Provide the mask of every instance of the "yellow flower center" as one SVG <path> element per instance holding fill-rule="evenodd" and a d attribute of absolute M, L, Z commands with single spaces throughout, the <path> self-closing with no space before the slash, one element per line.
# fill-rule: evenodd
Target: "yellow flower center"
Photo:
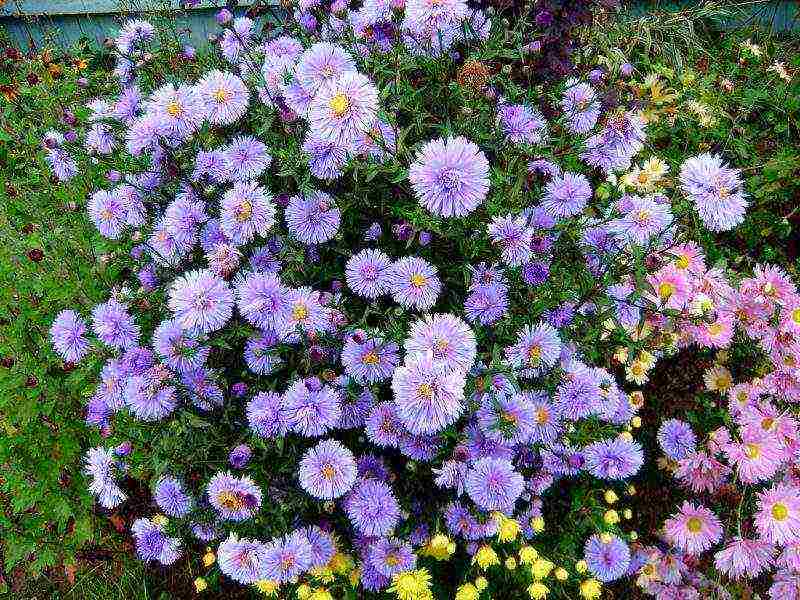
<path fill-rule="evenodd" d="M 306 319 L 308 316 L 309 312 L 306 306 L 302 304 L 299 304 L 294 307 L 292 314 L 294 320 L 300 321 Z"/>
<path fill-rule="evenodd" d="M 747 443 L 749 444 L 745 444 L 745 453 L 747 457 L 751 459 L 758 459 L 761 453 L 760 447 L 756 444 L 752 443 Z"/>
<path fill-rule="evenodd" d="M 531 347 L 528 351 L 528 356 L 529 362 L 533 364 L 537 364 L 541 358 L 542 350 L 540 346 L 536 345 Z"/>
<path fill-rule="evenodd" d="M 386 556 L 385 560 L 385 564 L 389 566 L 395 566 L 399 564 L 400 560 L 398 556 L 394 553 L 390 553 Z"/>
<path fill-rule="evenodd" d="M 771 513 L 773 517 L 776 521 L 783 521 L 787 519 L 789 513 L 788 508 L 785 503 L 780 502 L 776 502 L 771 509 Z"/>
<path fill-rule="evenodd" d="M 676 259 L 675 263 L 676 267 L 680 269 L 684 269 L 688 268 L 689 264 L 689 258 L 685 255 L 681 255 Z"/>
<path fill-rule="evenodd" d="M 214 99 L 219 103 L 225 103 L 229 101 L 232 95 L 226 90 L 222 88 L 219 88 L 212 94 Z"/>
<path fill-rule="evenodd" d="M 797 324 L 800 324 L 800 308 L 797 308 L 792 311 L 791 316 L 792 320 Z"/>
<path fill-rule="evenodd" d="M 229 510 L 239 510 L 244 507 L 244 500 L 240 495 L 230 491 L 222 491 L 218 496 L 218 501 L 221 506 Z"/>
<path fill-rule="evenodd" d="M 167 105 L 166 110 L 169 115 L 173 117 L 178 117 L 182 113 L 182 109 L 180 104 L 175 100 L 171 100 Z"/>
<path fill-rule="evenodd" d="M 695 534 L 700 532 L 702 528 L 702 521 L 697 517 L 690 517 L 687 521 L 686 526 L 688 531 Z"/>
<path fill-rule="evenodd" d="M 659 284 L 658 290 L 659 296 L 662 300 L 668 300 L 672 296 L 676 289 L 674 284 L 665 281 Z"/>
<path fill-rule="evenodd" d="M 328 480 L 332 480 L 335 475 L 335 471 L 330 464 L 325 464 L 321 469 L 321 473 L 324 478 Z"/>
<path fill-rule="evenodd" d="M 340 117 L 345 114 L 349 108 L 350 104 L 349 100 L 346 95 L 342 93 L 339 93 L 333 96 L 329 102 L 329 106 L 331 110 L 336 117 Z"/>
<path fill-rule="evenodd" d="M 379 356 L 373 351 L 366 353 L 362 358 L 362 363 L 371 365 L 375 365 L 379 363 Z"/>
<path fill-rule="evenodd" d="M 417 390 L 419 395 L 420 396 L 425 399 L 428 400 L 432 399 L 433 395 L 433 388 L 428 383 L 424 383 L 419 385 Z"/>
<path fill-rule="evenodd" d="M 423 275 L 419 274 L 413 274 L 410 278 L 410 283 L 414 286 L 418 288 L 424 287 L 426 281 Z"/>
<path fill-rule="evenodd" d="M 771 417 L 767 417 L 762 420 L 761 425 L 761 426 L 764 431 L 768 431 L 772 429 L 773 428 L 775 424 L 775 420 Z"/>
<path fill-rule="evenodd" d="M 542 407 L 537 410 L 535 414 L 536 422 L 539 424 L 544 424 L 548 422 L 550 417 L 548 409 Z"/>
<path fill-rule="evenodd" d="M 721 324 L 717 323 L 714 323 L 709 326 L 709 333 L 713 336 L 717 336 L 721 334 L 724 328 Z"/>
<path fill-rule="evenodd" d="M 238 222 L 243 222 L 248 220 L 252 215 L 252 202 L 245 200 L 238 208 L 236 211 L 235 217 Z"/>
<path fill-rule="evenodd" d="M 517 416 L 513 414 L 508 412 L 502 412 L 501 415 L 502 420 L 506 421 L 508 423 L 512 424 L 516 424 L 517 420 Z"/>

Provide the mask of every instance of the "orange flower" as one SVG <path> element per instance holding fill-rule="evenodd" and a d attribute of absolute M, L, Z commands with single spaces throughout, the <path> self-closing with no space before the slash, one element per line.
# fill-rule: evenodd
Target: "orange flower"
<path fill-rule="evenodd" d="M 50 64 L 48 67 L 48 71 L 52 77 L 56 78 L 60 76 L 62 73 L 63 69 L 61 65 L 55 64 Z"/>
<path fill-rule="evenodd" d="M 79 59 L 75 59 L 74 64 L 76 69 L 79 71 L 85 70 L 88 67 L 88 63 L 85 59 L 81 58 Z"/>
<path fill-rule="evenodd" d="M 0 85 L 0 92 L 3 96 L 8 102 L 12 102 L 16 100 L 18 96 L 18 86 L 15 84 L 7 84 L 3 85 Z"/>

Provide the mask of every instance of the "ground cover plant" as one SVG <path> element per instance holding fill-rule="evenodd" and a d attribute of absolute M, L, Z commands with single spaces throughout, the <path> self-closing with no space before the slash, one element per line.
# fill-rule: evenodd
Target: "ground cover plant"
<path fill-rule="evenodd" d="M 760 267 L 752 279 L 720 263 L 709 240 L 743 220 L 752 193 L 733 169 L 698 151 L 659 158 L 645 136 L 656 129 L 624 91 L 614 103 L 598 101 L 607 72 L 527 90 L 504 64 L 525 44 L 501 30 L 464 25 L 458 17 L 416 22 L 398 8 L 384 23 L 387 39 L 375 34 L 377 22 L 334 36 L 322 13 L 300 15 L 285 38 L 256 33 L 259 25 L 222 13 L 221 55 L 177 76 L 163 69 L 175 51 L 161 47 L 148 23 L 129 24 L 114 46 L 123 93 L 92 102 L 76 141 L 51 131 L 43 141 L 55 173 L 70 181 L 96 161 L 112 176 L 90 194 L 88 213 L 118 262 L 136 276 L 116 284 L 95 306 L 71 307 L 52 324 L 51 337 L 67 368 L 91 378 L 105 360 L 100 384 L 90 390 L 87 419 L 104 437 L 86 456 L 87 474 L 101 506 L 134 512 L 133 536 L 140 559 L 193 571 L 198 594 L 228 593 L 238 582 L 257 595 L 443 597 L 598 597 L 607 584 L 624 596 L 636 585 L 658 597 L 724 597 L 751 589 L 784 598 L 794 590 L 789 538 L 776 541 L 768 521 L 750 520 L 766 494 L 791 485 L 792 402 L 794 291 L 786 276 Z M 706 359 L 684 376 L 705 386 L 703 422 L 654 406 L 647 375 L 697 349 Z M 657 463 L 686 485 L 654 523 L 647 523 L 637 474 Z M 318 32 L 333 45 L 325 55 L 345 61 L 309 69 L 320 52 Z M 766 449 L 773 461 L 756 473 L 742 455 Z M 764 576 L 752 583 L 738 571 L 742 560 Z M 366 10 L 347 18 L 357 25 L 378 17 Z M 778 440 L 766 448 L 756 423 Z M 325 81 L 302 84 L 309 70 Z M 261 300 L 272 284 L 272 309 Z M 399 43 L 396 30 L 418 38 Z M 343 84 L 359 79 L 358 95 Z M 788 548 L 777 561 L 774 545 Z"/>

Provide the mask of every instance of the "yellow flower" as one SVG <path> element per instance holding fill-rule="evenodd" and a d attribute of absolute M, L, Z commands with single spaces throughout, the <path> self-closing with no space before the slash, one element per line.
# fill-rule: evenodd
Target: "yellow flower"
<path fill-rule="evenodd" d="M 618 498 L 618 497 L 614 491 L 610 489 L 605 491 L 604 496 L 605 501 L 609 504 L 613 504 L 617 502 Z"/>
<path fill-rule="evenodd" d="M 338 552 L 329 560 L 328 567 L 330 568 L 336 573 L 341 575 L 345 574 L 352 569 L 354 564 L 351 557 L 349 555 Z"/>
<path fill-rule="evenodd" d="M 334 572 L 330 567 L 324 566 L 322 567 L 317 567 L 310 570 L 309 572 L 311 576 L 323 583 L 331 583 L 334 579 Z"/>
<path fill-rule="evenodd" d="M 587 600 L 594 600 L 600 597 L 602 590 L 601 584 L 595 579 L 589 579 L 582 582 L 580 588 L 580 595 Z"/>
<path fill-rule="evenodd" d="M 459 588 L 456 593 L 455 600 L 478 600 L 480 595 L 480 591 L 471 583 L 466 583 Z"/>
<path fill-rule="evenodd" d="M 317 588 L 312 593 L 308 600 L 334 600 L 332 595 L 327 589 L 323 588 Z"/>
<path fill-rule="evenodd" d="M 604 515 L 604 522 L 609 525 L 614 525 L 619 523 L 620 519 L 619 515 L 616 510 L 611 509 L 606 511 Z"/>
<path fill-rule="evenodd" d="M 641 425 L 641 417 L 637 416 L 634 416 L 631 420 L 631 427 L 635 428 L 639 428 Z"/>
<path fill-rule="evenodd" d="M 481 576 L 480 576 L 475 579 L 474 586 L 480 591 L 482 591 L 488 587 L 488 582 L 485 577 Z"/>
<path fill-rule="evenodd" d="M 455 544 L 446 534 L 437 534 L 431 538 L 422 550 L 422 554 L 430 556 L 437 560 L 448 560 L 456 550 Z"/>
<path fill-rule="evenodd" d="M 534 562 L 531 568 L 532 576 L 536 579 L 543 579 L 547 577 L 553 569 L 555 565 L 548 560 L 540 558 Z"/>
<path fill-rule="evenodd" d="M 530 526 L 534 533 L 541 533 L 545 528 L 545 522 L 542 516 L 538 516 L 540 517 L 535 517 L 530 520 Z"/>
<path fill-rule="evenodd" d="M 209 567 L 214 564 L 216 558 L 214 552 L 209 549 L 208 548 L 203 557 L 203 563 L 205 567 Z"/>
<path fill-rule="evenodd" d="M 275 581 L 264 579 L 257 581 L 254 585 L 257 590 L 263 594 L 267 596 L 271 596 L 276 594 L 280 587 L 279 583 Z"/>
<path fill-rule="evenodd" d="M 626 367 L 626 380 L 637 384 L 638 385 L 642 385 L 648 381 L 648 372 L 649 368 L 646 363 L 639 360 L 634 360 L 631 364 Z"/>
<path fill-rule="evenodd" d="M 586 572 L 588 568 L 587 563 L 583 560 L 579 560 L 576 564 L 575 568 L 577 573 L 582 574 Z"/>
<path fill-rule="evenodd" d="M 509 542 L 515 540 L 519 534 L 521 528 L 519 524 L 515 519 L 506 517 L 506 516 L 496 512 L 495 517 L 498 523 L 498 539 L 502 542 Z"/>
<path fill-rule="evenodd" d="M 623 518 L 627 520 L 631 519 L 632 517 L 632 510 L 628 508 L 625 508 L 623 512 Z"/>
<path fill-rule="evenodd" d="M 162 514 L 154 516 L 151 520 L 154 524 L 163 529 L 168 523 L 168 518 Z"/>
<path fill-rule="evenodd" d="M 543 583 L 539 582 L 534 582 L 529 586 L 527 590 L 529 595 L 532 600 L 541 600 L 545 598 L 549 592 L 549 590 Z"/>
<path fill-rule="evenodd" d="M 516 569 L 517 565 L 516 559 L 513 557 L 508 557 L 505 561 L 505 565 L 506 569 L 512 571 Z"/>
<path fill-rule="evenodd" d="M 312 591 L 311 587 L 307 584 L 304 583 L 299 585 L 296 591 L 297 598 L 300 600 L 307 600 L 311 597 Z"/>
<path fill-rule="evenodd" d="M 537 559 L 539 555 L 535 548 L 528 546 L 523 546 L 519 552 L 520 561 L 524 564 L 531 564 Z"/>
<path fill-rule="evenodd" d="M 484 569 L 484 570 L 493 565 L 498 565 L 500 561 L 498 556 L 494 550 L 488 545 L 483 545 L 478 550 L 473 559 L 473 563 L 477 562 L 480 568 Z"/>
<path fill-rule="evenodd" d="M 566 569 L 563 568 L 563 567 L 559 567 L 555 570 L 554 574 L 556 578 L 560 581 L 564 581 L 568 579 L 569 575 L 569 574 Z"/>
<path fill-rule="evenodd" d="M 726 367 L 719 365 L 715 365 L 715 366 L 707 370 L 703 376 L 706 387 L 709 391 L 718 391 L 722 393 L 726 392 L 733 384 L 731 372 Z"/>
<path fill-rule="evenodd" d="M 199 577 L 194 580 L 194 586 L 197 593 L 200 593 L 207 589 L 207 583 L 205 579 L 201 577 Z"/>
<path fill-rule="evenodd" d="M 432 597 L 430 590 L 430 575 L 426 569 L 420 569 L 402 572 L 393 576 L 391 585 L 389 591 L 394 593 L 399 600 L 427 600 Z"/>
<path fill-rule="evenodd" d="M 629 442 L 633 440 L 633 437 L 630 432 L 626 431 L 624 431 L 620 433 L 618 437 L 624 440 Z"/>
<path fill-rule="evenodd" d="M 636 494 L 636 489 L 634 485 L 633 484 L 629 484 L 626 489 L 627 494 L 631 496 L 637 495 Z"/>

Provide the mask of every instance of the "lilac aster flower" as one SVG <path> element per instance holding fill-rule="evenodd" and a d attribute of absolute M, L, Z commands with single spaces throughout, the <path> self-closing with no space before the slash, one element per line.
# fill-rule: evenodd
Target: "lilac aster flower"
<path fill-rule="evenodd" d="M 222 232 L 235 244 L 245 244 L 253 240 L 257 235 L 264 237 L 275 222 L 275 214 L 276 210 L 268 192 L 254 181 L 235 182 L 233 188 L 224 194 L 221 203 L 220 219 Z"/>
<path fill-rule="evenodd" d="M 220 567 L 220 571 L 235 581 L 244 585 L 254 584 L 265 577 L 265 564 L 267 557 L 267 547 L 262 542 L 245 538 L 240 539 L 232 532 L 227 539 L 220 544 L 217 550 L 217 561 Z"/>
<path fill-rule="evenodd" d="M 175 386 L 167 384 L 170 374 L 160 366 L 156 366 L 141 374 L 132 376 L 127 379 L 124 394 L 126 403 L 134 415 L 139 419 L 146 421 L 153 421 L 161 419 L 172 413 L 177 406 L 178 401 Z"/>
<path fill-rule="evenodd" d="M 185 516 L 191 511 L 193 503 L 191 496 L 186 491 L 183 485 L 177 478 L 168 475 L 163 477 L 157 482 L 153 496 L 154 499 L 159 508 L 167 515 L 173 517 L 181 518 Z"/>
<path fill-rule="evenodd" d="M 205 108 L 196 88 L 192 86 L 182 85 L 176 88 L 173 84 L 167 83 L 154 92 L 151 98 L 146 104 L 147 112 L 156 117 L 158 125 L 158 133 L 166 138 L 171 143 L 180 142 L 185 140 L 200 128 L 205 117 Z"/>
<path fill-rule="evenodd" d="M 128 314 L 126 307 L 113 298 L 104 303 L 96 305 L 92 311 L 92 327 L 94 332 L 101 341 L 112 348 L 125 349 L 135 346 L 138 342 L 140 331 L 132 316 Z"/>
<path fill-rule="evenodd" d="M 482 325 L 490 325 L 495 323 L 506 315 L 509 307 L 508 294 L 508 287 L 498 284 L 485 286 L 472 290 L 464 301 L 464 311 L 465 315 L 469 321 L 479 323 Z"/>
<path fill-rule="evenodd" d="M 74 310 L 63 310 L 57 316 L 50 328 L 50 336 L 53 346 L 66 362 L 75 363 L 79 362 L 89 351 L 90 343 L 86 336 L 87 328 L 86 323 Z"/>
<path fill-rule="evenodd" d="M 297 80 L 304 89 L 310 94 L 315 94 L 320 88 L 337 80 L 344 73 L 357 71 L 355 63 L 349 54 L 342 48 L 326 42 L 318 42 L 305 51 L 299 59 L 296 69 Z"/>
<path fill-rule="evenodd" d="M 676 419 L 670 419 L 663 422 L 658 431 L 657 438 L 660 447 L 670 459 L 678 461 L 688 457 L 688 455 L 695 452 L 697 439 L 689 424 L 683 421 Z"/>
<path fill-rule="evenodd" d="M 470 213 L 484 201 L 489 189 L 489 163 L 482 151 L 473 143 L 462 137 L 438 139 L 428 142 L 423 148 L 409 169 L 409 178 L 420 204 L 436 215 L 447 217 L 461 217 Z"/>
<path fill-rule="evenodd" d="M 313 131 L 308 131 L 303 144 L 303 150 L 308 156 L 309 171 L 317 178 L 329 181 L 339 178 L 351 155 L 350 148 L 335 141 L 321 138 Z"/>
<path fill-rule="evenodd" d="M 329 500 L 341 497 L 352 488 L 356 480 L 356 464 L 352 452 L 336 440 L 324 440 L 306 452 L 300 462 L 299 469 L 299 478 L 301 487 L 312 496 L 319 499 Z"/>
<path fill-rule="evenodd" d="M 441 366 L 453 370 L 469 371 L 475 362 L 476 353 L 476 341 L 474 332 L 462 319 L 450 314 L 438 314 L 427 316 L 415 322 L 411 327 L 404 345 L 407 362 L 431 352 L 434 366 Z"/>
<path fill-rule="evenodd" d="M 488 234 L 493 243 L 500 246 L 503 261 L 510 266 L 519 266 L 529 261 L 532 255 L 531 243 L 533 230 L 527 226 L 525 219 L 521 216 L 509 215 L 503 216 L 494 216 L 488 227 Z"/>
<path fill-rule="evenodd" d="M 47 149 L 45 157 L 53 172 L 57 179 L 62 182 L 72 179 L 78 172 L 77 164 L 72 157 L 63 150 L 58 148 Z"/>
<path fill-rule="evenodd" d="M 743 221 L 747 203 L 740 171 L 728 167 L 718 155 L 706 153 L 686 160 L 681 167 L 679 178 L 682 190 L 694 204 L 704 224 L 712 231 L 728 231 Z"/>
<path fill-rule="evenodd" d="M 410 544 L 394 538 L 382 538 L 373 545 L 369 551 L 368 562 L 379 572 L 387 577 L 391 577 L 398 573 L 414 569 L 416 565 L 416 557 Z"/>
<path fill-rule="evenodd" d="M 246 444 L 240 444 L 233 448 L 229 454 L 228 460 L 230 465 L 234 468 L 241 469 L 247 466 L 252 457 L 253 453 L 250 447 Z"/>
<path fill-rule="evenodd" d="M 703 505 L 697 505 L 688 501 L 683 503 L 678 513 L 666 520 L 664 524 L 664 530 L 667 537 L 675 546 L 690 555 L 700 555 L 722 539 L 723 529 L 719 520 L 715 514 Z"/>
<path fill-rule="evenodd" d="M 362 384 L 377 383 L 389 379 L 399 363 L 398 346 L 393 342 L 386 342 L 382 338 L 374 336 L 368 336 L 363 332 L 359 331 L 348 337 L 341 354 L 341 359 L 346 371 L 353 379 Z"/>
<path fill-rule="evenodd" d="M 244 354 L 245 361 L 249 369 L 254 373 L 258 375 L 267 375 L 273 372 L 275 368 L 283 362 L 282 358 L 272 352 L 275 347 L 277 342 L 277 336 L 272 330 L 267 330 L 262 333 L 250 337 L 246 343 Z"/>
<path fill-rule="evenodd" d="M 86 132 L 85 146 L 86 150 L 91 154 L 107 155 L 112 152 L 116 145 L 115 139 L 112 130 L 108 125 L 100 123 L 96 123 Z"/>
<path fill-rule="evenodd" d="M 336 79 L 322 86 L 312 101 L 309 110 L 309 124 L 321 138 L 333 140 L 343 144 L 353 143 L 363 134 L 371 129 L 377 117 L 378 103 L 378 91 L 366 76 L 356 72 L 345 72 Z"/>
<path fill-rule="evenodd" d="M 284 436 L 289 430 L 290 413 L 285 406 L 282 397 L 274 392 L 259 392 L 246 404 L 246 414 L 249 426 L 261 438 L 275 438 Z"/>
<path fill-rule="evenodd" d="M 524 478 L 514 470 L 513 466 L 509 460 L 494 458 L 482 458 L 474 463 L 466 477 L 466 489 L 469 496 L 478 507 L 487 511 L 498 511 L 507 512 L 513 510 L 514 504 L 524 489 Z"/>
<path fill-rule="evenodd" d="M 630 549 L 624 541 L 615 535 L 604 533 L 591 536 L 586 542 L 584 549 L 585 560 L 590 571 L 600 582 L 609 582 L 620 578 L 626 573 L 631 559 Z"/>
<path fill-rule="evenodd" d="M 523 104 L 515 105 L 502 104 L 498 110 L 498 116 L 502 130 L 507 140 L 515 144 L 529 144 L 536 145 L 544 143 L 546 136 L 546 122 L 542 114 L 537 110 Z"/>
<path fill-rule="evenodd" d="M 613 439 L 607 439 L 590 444 L 584 448 L 584 452 L 586 463 L 586 469 L 593 475 L 601 479 L 614 480 L 623 479 L 631 476 L 638 472 L 643 463 L 643 453 L 641 445 L 637 442 L 618 437 Z"/>
<path fill-rule="evenodd" d="M 506 358 L 511 365 L 518 369 L 523 369 L 522 374 L 526 375 L 531 372 L 535 375 L 541 374 L 553 366 L 559 358 L 562 348 L 562 344 L 557 330 L 547 323 L 540 323 L 536 325 L 527 325 L 518 333 L 516 343 L 505 349 Z"/>
<path fill-rule="evenodd" d="M 467 5 L 465 0 L 445 0 L 434 2 L 422 0 L 409 0 L 405 5 L 405 15 L 402 29 L 417 33 L 436 31 L 445 31 L 460 23 L 462 19 L 467 18 Z"/>
<path fill-rule="evenodd" d="M 715 567 L 724 574 L 733 579 L 738 579 L 742 578 L 751 579 L 760 574 L 771 565 L 776 548 L 767 542 L 760 540 L 753 540 L 736 537 L 722 550 L 715 553 Z"/>
<path fill-rule="evenodd" d="M 291 198 L 285 212 L 287 228 L 294 237 L 305 244 L 319 244 L 334 238 L 339 228 L 341 220 L 341 214 L 333 198 L 324 192 L 315 191 L 308 194 L 301 194 Z"/>
<path fill-rule="evenodd" d="M 369 536 L 384 536 L 390 534 L 400 519 L 400 508 L 389 486 L 384 482 L 372 479 L 367 479 L 359 482 L 346 498 L 345 509 L 351 522 L 359 533 Z"/>
<path fill-rule="evenodd" d="M 190 178 L 195 182 L 208 182 L 218 184 L 224 182 L 227 177 L 227 165 L 224 152 L 220 150 L 205 151 L 201 150 L 197 154 L 195 158 L 195 166 Z"/>
<path fill-rule="evenodd" d="M 250 478 L 245 476 L 238 478 L 228 472 L 219 472 L 211 478 L 206 489 L 208 499 L 219 515 L 221 519 L 239 522 L 251 518 L 260 509 L 262 498 L 262 493 L 260 489 Z"/>
<path fill-rule="evenodd" d="M 287 295 L 290 309 L 289 315 L 283 329 L 279 331 L 280 338 L 293 343 L 299 340 L 298 332 L 302 331 L 308 334 L 324 331 L 328 325 L 327 318 L 329 314 L 322 305 L 320 301 L 320 293 L 308 287 L 290 289 Z"/>
<path fill-rule="evenodd" d="M 308 539 L 300 529 L 282 538 L 271 541 L 267 546 L 265 558 L 263 562 L 265 578 L 279 583 L 283 583 L 296 580 L 300 575 L 311 567 L 313 561 L 313 557 Z"/>
<path fill-rule="evenodd" d="M 483 400 L 476 414 L 478 424 L 486 435 L 497 440 L 522 444 L 530 442 L 533 438 L 537 415 L 536 409 L 525 394 L 505 395 L 494 396 L 487 394 Z"/>
<path fill-rule="evenodd" d="M 238 62 L 243 52 L 246 52 L 247 48 L 252 46 L 255 33 L 255 24 L 253 20 L 247 17 L 240 17 L 233 20 L 232 27 L 225 29 L 220 40 L 220 49 L 222 54 L 225 59 L 234 64 Z"/>
<path fill-rule="evenodd" d="M 113 450 L 100 447 L 88 449 L 84 461 L 84 472 L 89 478 L 88 490 L 104 508 L 114 509 L 128 498 L 119 486 L 116 477 L 116 473 L 119 467 Z"/>
<path fill-rule="evenodd" d="M 307 437 L 317 437 L 323 435 L 329 430 L 335 427 L 341 414 L 337 393 L 328 385 L 322 383 L 319 379 L 313 377 L 304 380 L 300 379 L 294 382 L 284 394 L 284 408 L 289 416 L 289 426 L 291 430 Z"/>
<path fill-rule="evenodd" d="M 168 367 L 180 373 L 203 366 L 208 358 L 210 351 L 208 347 L 201 345 L 197 336 L 182 328 L 175 319 L 169 319 L 162 322 L 153 334 L 153 346 L 156 351 L 164 360 Z"/>
<path fill-rule="evenodd" d="M 368 389 L 364 389 L 359 392 L 352 393 L 348 390 L 344 389 L 340 391 L 340 402 L 342 413 L 336 428 L 343 429 L 363 428 L 367 417 L 376 403 L 375 395 Z"/>
<path fill-rule="evenodd" d="M 348 261 L 346 267 L 346 281 L 351 290 L 360 296 L 371 299 L 376 298 L 387 291 L 387 278 L 392 261 L 386 254 L 379 250 L 373 249 L 365 249 L 354 255 Z"/>
<path fill-rule="evenodd" d="M 308 541 L 310 547 L 312 558 L 312 567 L 323 567 L 328 564 L 336 553 L 336 546 L 332 535 L 318 526 L 315 525 L 306 527 L 302 530 Z"/>
<path fill-rule="evenodd" d="M 542 206 L 547 213 L 557 218 L 565 218 L 579 214 L 584 208 L 592 196 L 592 188 L 585 176 L 581 174 L 566 172 L 561 175 L 553 177 L 546 185 Z"/>
<path fill-rule="evenodd" d="M 643 198 L 631 196 L 623 216 L 611 222 L 611 229 L 622 239 L 640 245 L 646 245 L 654 235 L 663 233 L 673 222 L 673 217 L 669 209 L 668 205 L 659 203 L 650 197 Z"/>
<path fill-rule="evenodd" d="M 383 402 L 376 405 L 370 412 L 365 422 L 365 430 L 370 442 L 380 447 L 399 447 L 403 426 L 400 420 L 397 412 L 397 408 L 394 402 Z"/>
<path fill-rule="evenodd" d="M 437 432 L 456 421 L 464 409 L 464 398 L 465 376 L 464 372 L 434 363 L 431 355 L 427 354 L 413 357 L 407 360 L 406 364 L 397 368 L 393 374 L 392 388 L 399 418 L 408 431 L 415 434 L 428 434 Z"/>
<path fill-rule="evenodd" d="M 120 52 L 125 55 L 130 54 L 144 46 L 155 38 L 155 27 L 147 21 L 138 19 L 132 19 L 125 23 L 114 42 Z"/>
<path fill-rule="evenodd" d="M 377 161 L 381 162 L 396 152 L 396 132 L 394 127 L 388 123 L 380 119 L 376 119 L 371 129 L 363 133 L 355 142 L 355 151 L 360 154 L 364 155 Z"/>
<path fill-rule="evenodd" d="M 224 154 L 226 178 L 229 181 L 244 181 L 258 178 L 271 164 L 272 158 L 265 144 L 251 136 L 241 136 L 236 138 L 222 150 Z"/>
<path fill-rule="evenodd" d="M 567 120 L 567 128 L 574 133 L 581 134 L 588 133 L 595 125 L 601 113 L 601 105 L 594 90 L 589 84 L 569 78 L 566 82 L 566 89 L 561 100 L 561 106 Z"/>
<path fill-rule="evenodd" d="M 275 274 L 259 272 L 248 273 L 238 284 L 236 290 L 238 308 L 242 315 L 252 324 L 263 329 L 282 330 L 288 321 L 292 309 L 289 296 L 289 290 L 283 285 Z"/>
<path fill-rule="evenodd" d="M 198 84 L 198 93 L 205 107 L 205 115 L 209 122 L 215 125 L 229 125 L 234 123 L 246 113 L 249 102 L 249 91 L 242 80 L 234 74 L 216 70 L 212 70 L 203 77 Z"/>
<path fill-rule="evenodd" d="M 208 270 L 194 270 L 176 279 L 169 290 L 169 307 L 174 313 L 178 324 L 186 329 L 208 333 L 222 328 L 232 315 L 234 301 L 233 294 L 228 285 L 225 281 Z"/>
<path fill-rule="evenodd" d="M 161 527 L 149 519 L 139 518 L 133 524 L 131 528 L 136 548 L 137 555 L 144 561 L 156 561 L 164 565 L 172 565 L 181 555 L 180 542 L 179 538 L 168 537 Z"/>
<path fill-rule="evenodd" d="M 524 396 L 529 403 L 533 412 L 534 418 L 529 441 L 549 445 L 553 443 L 558 439 L 562 432 L 562 428 L 558 414 L 555 408 L 550 401 L 546 393 L 534 391 L 520 392 L 519 395 Z"/>
<path fill-rule="evenodd" d="M 87 207 L 88 212 L 91 219 L 100 233 L 105 237 L 118 240 L 126 224 L 127 216 L 127 208 L 123 199 L 116 194 L 110 192 L 105 190 L 99 190 L 90 197 Z"/>
<path fill-rule="evenodd" d="M 588 373 L 577 372 L 569 374 L 562 379 L 556 391 L 554 402 L 554 406 L 560 417 L 569 421 L 576 421 L 598 413 L 601 408 L 602 396 L 602 390 L 597 379 Z"/>
<path fill-rule="evenodd" d="M 441 284 L 436 267 L 421 258 L 410 256 L 397 260 L 391 267 L 388 276 L 389 292 L 398 303 L 407 308 L 416 308 L 420 310 L 426 310 L 432 308 L 436 301 L 441 290 Z"/>

